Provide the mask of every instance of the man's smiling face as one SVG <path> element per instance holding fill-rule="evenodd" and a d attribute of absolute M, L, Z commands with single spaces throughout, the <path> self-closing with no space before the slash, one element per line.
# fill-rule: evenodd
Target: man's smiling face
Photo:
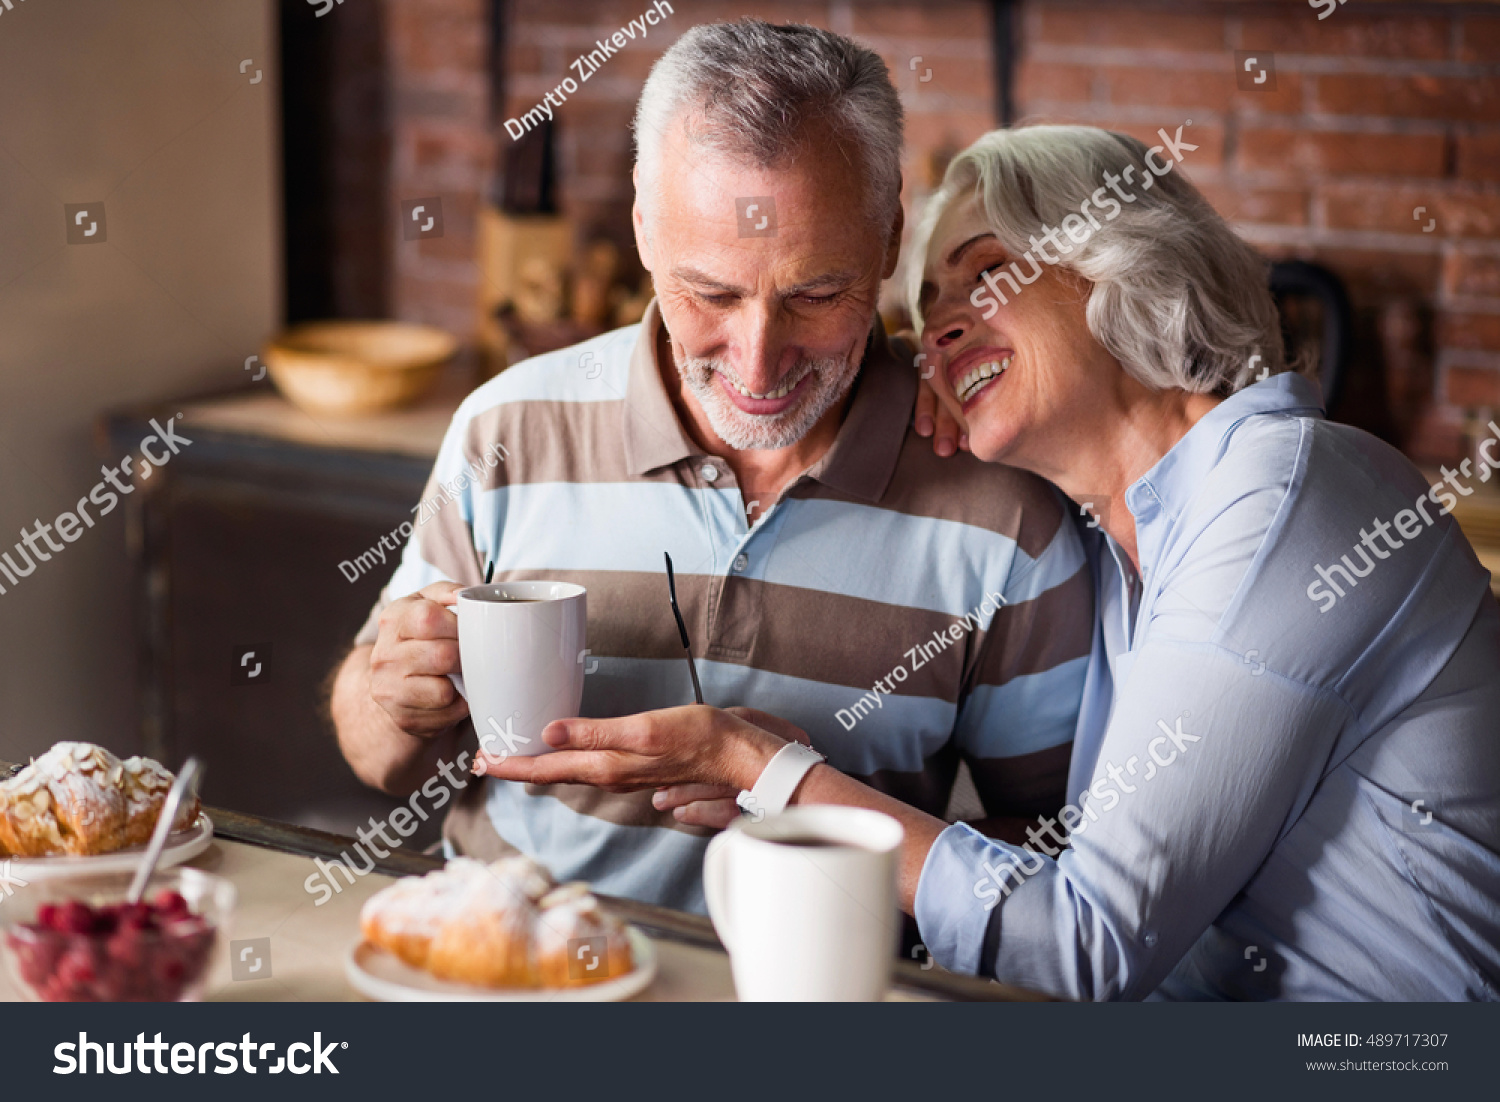
<path fill-rule="evenodd" d="M 857 153 L 820 124 L 809 128 L 798 148 L 774 168 L 756 168 L 692 143 L 680 118 L 663 140 L 657 180 L 640 179 L 635 214 L 638 248 L 652 278 L 675 362 L 686 389 L 717 437 L 737 450 L 785 449 L 800 440 L 825 417 L 833 417 L 857 374 L 876 311 L 880 283 L 894 271 L 900 232 L 872 225 L 864 173 Z M 742 236 L 744 197 L 773 197 L 777 224 L 774 236 Z"/>

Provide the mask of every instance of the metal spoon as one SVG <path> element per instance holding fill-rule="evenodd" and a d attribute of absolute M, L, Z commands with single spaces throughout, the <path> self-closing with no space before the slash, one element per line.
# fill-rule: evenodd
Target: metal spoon
<path fill-rule="evenodd" d="M 189 757 L 180 770 L 163 804 L 152 836 L 131 884 L 127 897 L 128 903 L 135 904 L 140 902 L 147 884 L 159 860 L 179 807 L 185 794 L 202 768 L 198 757 Z"/>

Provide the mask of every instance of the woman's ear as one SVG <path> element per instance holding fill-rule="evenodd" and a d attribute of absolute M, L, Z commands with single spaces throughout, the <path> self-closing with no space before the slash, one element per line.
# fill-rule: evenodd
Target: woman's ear
<path fill-rule="evenodd" d="M 896 271 L 900 255 L 901 242 L 904 226 L 904 210 L 900 203 L 899 192 L 890 234 L 888 240 L 882 279 L 890 279 Z"/>

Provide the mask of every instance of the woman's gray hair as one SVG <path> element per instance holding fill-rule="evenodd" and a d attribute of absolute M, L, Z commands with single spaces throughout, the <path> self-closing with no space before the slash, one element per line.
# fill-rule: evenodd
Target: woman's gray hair
<path fill-rule="evenodd" d="M 763 168 L 781 165 L 795 152 L 809 123 L 826 120 L 861 150 L 872 219 L 888 227 L 900 202 L 903 110 L 885 64 L 876 53 L 832 32 L 800 24 L 776 25 L 750 18 L 737 21 L 697 25 L 685 33 L 653 66 L 639 100 L 634 125 L 641 194 L 654 197 L 662 139 L 678 115 L 686 110 L 690 141 Z"/>
<path fill-rule="evenodd" d="M 1267 285 L 1268 263 L 1241 239 L 1186 179 L 1168 151 L 1152 146 L 1156 163 L 1173 167 L 1159 176 L 1147 165 L 1148 146 L 1131 136 L 1092 127 L 1051 125 L 992 131 L 954 158 L 938 191 L 930 198 L 915 234 L 907 288 L 914 319 L 922 327 L 918 297 L 932 232 L 944 207 L 977 191 L 990 227 L 1015 261 L 1017 276 L 1025 258 L 1037 276 L 1033 237 L 1055 230 L 1093 202 L 1103 222 L 1084 211 L 1097 226 L 1081 243 L 1070 235 L 1067 256 L 1058 248 L 1058 263 L 1093 283 L 1085 313 L 1091 334 L 1137 380 L 1149 387 L 1227 396 L 1254 381 L 1265 368 L 1274 374 L 1286 369 L 1278 312 Z M 1119 211 L 1107 216 L 1098 200 L 1100 191 Z M 996 271 L 997 277 L 1015 287 L 1010 266 Z M 1126 165 L 1141 173 L 1131 182 Z"/>

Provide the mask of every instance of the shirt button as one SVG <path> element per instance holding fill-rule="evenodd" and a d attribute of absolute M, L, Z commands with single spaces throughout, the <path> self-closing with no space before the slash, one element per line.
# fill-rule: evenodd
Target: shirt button
<path fill-rule="evenodd" d="M 1154 948 L 1158 941 L 1158 935 L 1154 932 L 1146 932 L 1143 938 L 1143 942 L 1147 948 Z"/>
<path fill-rule="evenodd" d="M 720 472 L 717 467 L 711 464 L 705 464 L 700 470 L 700 475 L 703 480 L 711 483 L 716 481 L 720 476 Z"/>
<path fill-rule="evenodd" d="M 736 572 L 743 572 L 747 567 L 749 562 L 747 554 L 741 553 L 735 557 L 733 564 L 733 570 Z"/>

